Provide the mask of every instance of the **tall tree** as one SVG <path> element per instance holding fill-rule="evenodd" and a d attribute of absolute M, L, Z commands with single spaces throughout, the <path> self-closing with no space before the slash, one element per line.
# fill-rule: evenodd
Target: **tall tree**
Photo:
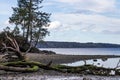
<path fill-rule="evenodd" d="M 50 19 L 50 14 L 45 12 L 41 11 L 42 6 L 39 4 L 41 4 L 43 0 L 18 0 L 18 6 L 13 8 L 13 12 L 14 12 L 10 18 L 8 19 L 10 19 L 9 22 L 15 24 L 16 26 L 20 26 L 16 28 L 21 28 L 23 36 L 24 37 L 26 38 L 26 42 L 28 42 L 32 43 L 34 40 L 35 44 L 36 45 L 39 41 L 43 40 L 46 35 L 47 34 L 49 33 L 45 27 L 49 26 L 49 21 L 50 23 L 49 17 Z"/>

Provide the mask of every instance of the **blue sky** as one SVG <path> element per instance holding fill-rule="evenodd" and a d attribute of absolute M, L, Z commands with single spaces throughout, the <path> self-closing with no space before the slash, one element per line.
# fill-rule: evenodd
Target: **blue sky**
<path fill-rule="evenodd" d="M 44 11 L 52 14 L 51 17 L 51 21 L 50 26 L 48 29 L 50 32 L 50 36 L 48 36 L 44 39 L 46 40 L 53 41 L 57 41 L 82 42 L 94 42 L 111 43 L 115 43 L 120 44 L 120 4 L 120 0 L 44 0 L 42 5 L 45 6 L 41 9 Z M 0 3 L 0 18 L 1 16 L 0 23 L 0 29 L 1 29 L 6 26 L 14 27 L 8 23 L 8 19 L 11 15 L 12 13 L 12 9 L 10 8 L 16 6 L 17 2 L 16 1 L 18 0 L 1 0 Z"/>

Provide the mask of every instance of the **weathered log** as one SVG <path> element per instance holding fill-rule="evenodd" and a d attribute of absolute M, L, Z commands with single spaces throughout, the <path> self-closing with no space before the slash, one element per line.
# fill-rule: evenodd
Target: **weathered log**
<path fill-rule="evenodd" d="M 15 72 L 35 72 L 39 70 L 39 67 L 34 65 L 34 66 L 30 68 L 26 68 L 16 67 L 8 66 L 0 65 L 0 70 L 10 71 Z"/>
<path fill-rule="evenodd" d="M 9 66 L 22 65 L 27 65 L 31 66 L 34 65 L 39 67 L 40 68 L 47 70 L 53 70 L 61 72 L 65 72 L 65 71 L 54 66 L 48 66 L 45 64 L 43 64 L 39 62 L 30 61 L 26 62 L 19 61 L 17 62 L 8 62 L 1 64 L 5 66 Z"/>
<path fill-rule="evenodd" d="M 110 74 L 111 70 L 114 70 L 115 71 L 114 69 L 110 68 L 96 67 L 98 66 L 90 65 L 76 66 L 76 67 L 61 65 L 54 65 L 48 66 L 39 62 L 29 61 L 25 62 L 27 61 L 24 62 L 20 61 L 16 62 L 10 62 L 2 63 L 0 66 L 0 70 L 10 71 L 15 72 L 33 72 L 37 71 L 41 68 L 47 70 L 52 70 L 64 73 L 73 73 L 84 74 L 99 75 L 106 76 Z M 119 76 L 120 72 L 118 71 L 116 71 L 117 76 L 118 74 Z M 26 66 L 30 66 L 29 67 L 25 67 Z M 24 66 L 24 67 L 20 67 L 23 66 Z"/>

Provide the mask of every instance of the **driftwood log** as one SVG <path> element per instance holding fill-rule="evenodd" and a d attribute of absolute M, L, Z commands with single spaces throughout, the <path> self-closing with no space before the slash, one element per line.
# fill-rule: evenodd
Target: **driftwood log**
<path fill-rule="evenodd" d="M 33 62 L 35 61 L 32 62 L 27 60 L 26 55 L 26 53 L 31 49 L 31 45 L 30 47 L 25 53 L 21 52 L 18 44 L 16 40 L 11 38 L 6 34 L 6 39 L 8 39 L 10 46 L 7 46 L 6 43 L 2 43 L 3 47 L 2 51 L 6 54 L 2 57 L 8 60 L 6 61 L 8 62 L 1 63 L 0 66 L 0 70 L 10 71 L 17 72 L 34 72 L 39 70 L 39 68 L 42 68 L 48 70 L 53 70 L 63 72 L 62 70 L 55 68 L 49 66 L 53 63 L 52 62 L 51 60 L 48 64 L 42 64 L 39 62 Z"/>

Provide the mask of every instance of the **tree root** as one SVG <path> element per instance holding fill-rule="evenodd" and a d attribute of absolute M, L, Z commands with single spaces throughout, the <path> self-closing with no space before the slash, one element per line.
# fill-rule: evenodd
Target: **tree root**
<path fill-rule="evenodd" d="M 28 68 L 15 67 L 9 66 L 0 65 L 0 69 L 2 70 L 15 72 L 35 72 L 39 70 L 39 67 L 37 66 L 35 66 Z"/>

